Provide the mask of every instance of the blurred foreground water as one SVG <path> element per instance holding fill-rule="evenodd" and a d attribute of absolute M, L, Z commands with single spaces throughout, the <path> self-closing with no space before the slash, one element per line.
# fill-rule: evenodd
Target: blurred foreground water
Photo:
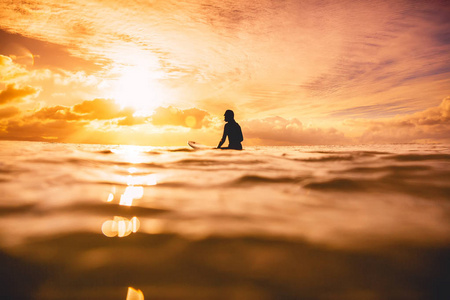
<path fill-rule="evenodd" d="M 407 145 L 284 147 L 248 147 L 243 151 L 209 150 L 194 151 L 186 147 L 150 147 L 70 144 L 1 141 L 0 147 L 0 299 L 126 299 L 131 300 L 129 287 L 141 290 L 146 300 L 159 299 L 449 299 L 450 280 L 450 147 L 446 145 Z"/>

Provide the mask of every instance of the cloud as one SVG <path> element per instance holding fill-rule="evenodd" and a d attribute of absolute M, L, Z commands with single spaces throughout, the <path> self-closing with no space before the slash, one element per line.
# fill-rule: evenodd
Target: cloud
<path fill-rule="evenodd" d="M 42 120 L 66 120 L 70 121 L 79 120 L 91 121 L 96 120 L 111 120 L 118 119 L 118 125 L 131 125 L 142 124 L 147 119 L 143 117 L 133 117 L 134 110 L 130 108 L 121 108 L 115 101 L 107 99 L 95 99 L 93 100 L 87 100 L 73 106 L 72 107 L 59 105 L 55 106 L 45 107 L 33 113 L 30 117 Z"/>
<path fill-rule="evenodd" d="M 406 143 L 426 141 L 450 141 L 450 96 L 442 100 L 439 106 L 430 108 L 407 116 L 400 116 L 392 118 L 379 120 L 369 120 L 359 119 L 346 121 L 345 125 L 354 127 L 365 128 L 365 129 L 359 140 L 364 143 L 397 143 L 402 142 Z"/>
<path fill-rule="evenodd" d="M 87 122 L 60 120 L 41 121 L 43 120 L 34 121 L 12 120 L 7 123 L 6 130 L 0 132 L 0 139 L 19 140 L 39 141 L 54 140 L 64 142 L 72 142 L 72 136 L 78 134 L 83 131 Z"/>
<path fill-rule="evenodd" d="M 195 106 L 202 99 L 213 97 L 236 100 L 236 107 L 246 106 L 254 118 L 268 114 L 286 117 L 325 117 L 330 111 L 338 112 L 333 117 L 341 121 L 347 113 L 371 112 L 383 114 L 383 103 L 403 102 L 394 106 L 406 113 L 424 108 L 427 104 L 426 99 L 447 90 L 450 71 L 448 30 L 450 9 L 445 1 L 418 2 L 413 5 L 407 1 L 392 2 L 387 0 L 363 1 L 268 1 L 225 0 L 221 1 L 127 1 L 121 0 L 92 2 L 88 5 L 74 1 L 63 5 L 38 0 L 15 2 L 1 0 L 3 10 L 1 14 L 3 34 L 0 39 L 21 44 L 41 58 L 36 59 L 36 65 L 71 69 L 75 66 L 87 71 L 86 61 L 104 70 L 119 69 L 125 65 L 140 65 L 160 73 L 171 90 L 182 89 L 178 94 L 180 103 Z M 73 85 L 71 81 L 64 78 L 56 83 Z M 93 92 L 86 99 L 107 95 Z M 415 108 L 403 110 L 402 103 L 411 108 L 413 100 Z M 361 107 L 361 111 L 352 111 L 352 107 Z"/>
<path fill-rule="evenodd" d="M 71 72 L 60 70 L 61 73 L 56 73 L 52 75 L 53 79 L 56 84 L 65 86 L 74 85 L 79 85 L 90 86 L 99 85 L 100 83 L 100 79 L 93 75 L 88 75 L 83 71 Z"/>
<path fill-rule="evenodd" d="M 297 118 L 287 119 L 278 116 L 246 121 L 241 124 L 244 136 L 244 141 L 247 145 L 251 144 L 268 145 L 301 145 L 324 144 L 342 144 L 350 142 L 343 134 L 334 129 L 304 128 L 302 124 Z"/>
<path fill-rule="evenodd" d="M 84 101 L 80 104 L 75 105 L 72 110 L 76 113 L 82 116 L 83 119 L 90 120 L 102 120 L 118 118 L 133 116 L 134 110 L 130 108 L 121 108 L 114 100 L 106 99 L 95 99 L 91 100 Z"/>
<path fill-rule="evenodd" d="M 183 110 L 173 107 L 158 107 L 152 116 L 133 116 L 134 111 L 128 108 L 122 109 L 113 100 L 103 99 L 95 99 L 82 102 L 73 106 L 55 106 L 45 107 L 30 114 L 22 115 L 17 107 L 7 107 L 0 110 L 1 126 L 0 139 L 29 140 L 41 141 L 50 139 L 66 142 L 91 142 L 172 145 L 183 145 L 187 139 L 197 139 L 205 143 L 215 143 L 220 137 L 222 127 L 213 126 L 214 118 L 206 111 L 196 108 Z M 351 137 L 345 136 L 341 131 L 331 128 L 305 127 L 297 117 L 289 119 L 278 116 L 240 121 L 244 136 L 244 145 L 323 145 L 332 144 L 367 143 L 430 142 L 450 141 L 450 97 L 446 97 L 438 106 L 405 116 L 374 120 L 360 119 L 347 120 L 344 125 L 350 127 L 356 132 L 364 133 Z M 189 137 L 185 136 L 189 131 Z"/>
<path fill-rule="evenodd" d="M 370 105 L 356 106 L 349 108 L 337 110 L 329 113 L 328 117 L 335 117 L 358 118 L 373 118 L 388 117 L 403 114 L 414 113 L 413 108 L 403 101 L 395 101 L 391 102 Z"/>
<path fill-rule="evenodd" d="M 409 118 L 411 123 L 415 124 L 420 126 L 425 125 L 431 126 L 436 125 L 450 125 L 450 97 L 446 97 L 448 98 L 443 99 L 441 103 L 438 107 L 431 108 L 424 111 L 414 114 Z"/>
<path fill-rule="evenodd" d="M 117 125 L 122 126 L 131 126 L 143 124 L 147 123 L 148 118 L 146 117 L 135 116 L 129 115 L 124 118 L 119 120 L 118 119 Z"/>
<path fill-rule="evenodd" d="M 34 88 L 30 86 L 20 87 L 19 87 L 15 84 L 11 84 L 7 85 L 5 90 L 0 91 L 0 104 L 4 104 L 10 102 L 20 102 L 24 100 L 24 98 L 25 98 L 29 96 L 36 95 L 39 93 L 39 89 Z"/>
<path fill-rule="evenodd" d="M 18 108 L 10 106 L 10 107 L 1 108 L 0 111 L 0 119 L 4 119 L 12 117 L 20 113 L 20 111 Z"/>
<path fill-rule="evenodd" d="M 192 128 L 197 129 L 208 126 L 210 123 L 209 117 L 209 113 L 203 110 L 198 109 L 194 108 L 183 110 L 178 109 L 170 106 L 171 107 L 158 107 L 150 118 L 152 124 L 157 125 L 168 125 L 188 127 Z"/>
<path fill-rule="evenodd" d="M 1 55 L 0 56 L 0 82 L 9 82 L 17 79 L 28 74 L 28 71 L 24 68 L 19 65 L 15 64 L 11 58 L 7 56 Z"/>
<path fill-rule="evenodd" d="M 55 106 L 45 107 L 33 113 L 30 117 L 42 120 L 65 120 L 72 121 L 79 120 L 92 121 L 96 120 L 100 121 L 115 120 L 116 122 L 111 124 L 116 124 L 120 126 L 130 126 L 148 123 L 158 126 L 179 126 L 198 129 L 209 125 L 208 112 L 195 108 L 183 110 L 172 107 L 160 107 L 156 108 L 154 113 L 150 117 L 134 115 L 135 111 L 131 108 L 126 107 L 122 108 L 114 100 L 106 99 L 95 99 L 93 100 L 87 100 L 73 106 L 65 106 L 59 105 Z"/>
<path fill-rule="evenodd" d="M 83 118 L 83 116 L 72 112 L 71 107 L 61 106 L 55 106 L 51 107 L 46 107 L 36 112 L 31 116 L 35 118 L 46 120 L 46 119 L 59 120 L 79 120 Z"/>
<path fill-rule="evenodd" d="M 70 52 L 70 48 L 60 44 L 51 42 L 52 37 L 45 36 L 45 25 L 49 25 L 45 17 L 50 17 L 51 11 L 47 4 L 37 4 L 43 9 L 36 15 L 34 9 L 30 9 L 27 13 L 23 14 L 17 6 L 15 10 L 10 4 L 10 7 L 17 13 L 8 16 L 13 17 L 9 20 L 2 19 L 2 21 L 21 22 L 15 18 L 22 16 L 22 20 L 26 18 L 31 18 L 33 23 L 42 25 L 41 31 L 30 33 L 30 27 L 24 31 L 13 30 L 9 32 L 0 29 L 0 39 L 2 42 L 0 45 L 0 53 L 13 57 L 22 63 L 40 69 L 44 68 L 74 70 L 88 70 L 90 71 L 102 68 L 94 62 L 86 60 L 76 56 Z M 30 3 L 25 4 L 23 2 L 19 7 L 24 7 L 28 4 L 35 5 Z M 34 17 L 44 15 L 44 20 Z M 40 24 L 41 21 L 45 23 Z"/>
<path fill-rule="evenodd" d="M 18 108 L 12 107 L 0 109 L 0 119 L 4 119 L 0 124 L 0 139 L 42 141 L 51 140 L 63 142 L 102 143 L 145 144 L 151 143 L 155 145 L 182 145 L 187 141 L 186 133 L 193 129 L 203 128 L 209 124 L 209 114 L 205 111 L 195 108 L 183 110 L 172 107 L 165 108 L 161 107 L 157 108 L 152 116 L 144 116 L 134 115 L 135 111 L 130 108 L 122 108 L 115 101 L 107 99 L 87 100 L 72 106 L 65 106 L 61 105 L 49 106 L 18 116 L 20 112 Z M 197 136 L 199 135 L 201 130 L 197 130 Z"/>

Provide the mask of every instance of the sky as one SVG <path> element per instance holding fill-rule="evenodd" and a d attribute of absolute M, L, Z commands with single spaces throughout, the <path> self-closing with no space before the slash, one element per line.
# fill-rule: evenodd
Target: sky
<path fill-rule="evenodd" d="M 0 139 L 84 143 L 127 144 L 158 146 L 186 145 L 188 139 L 214 146 L 219 142 L 224 124 L 223 113 L 231 108 L 244 133 L 244 146 L 263 145 L 309 145 L 391 143 L 450 143 L 450 5 L 449 1 L 351 0 L 320 1 L 296 0 L 151 0 L 147 1 L 129 0 L 68 1 L 46 0 L 0 0 Z"/>

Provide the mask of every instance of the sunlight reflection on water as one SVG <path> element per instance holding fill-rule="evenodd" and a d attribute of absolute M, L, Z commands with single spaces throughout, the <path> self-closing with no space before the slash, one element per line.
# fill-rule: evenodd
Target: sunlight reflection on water
<path fill-rule="evenodd" d="M 137 290 L 131 287 L 129 287 L 127 293 L 127 295 L 126 300 L 144 300 L 144 296 L 141 290 Z"/>
<path fill-rule="evenodd" d="M 243 299 L 274 299 L 281 295 L 288 299 L 328 299 L 331 293 L 341 299 L 396 299 L 395 295 L 410 295 L 414 299 L 432 299 L 435 291 L 442 291 L 442 267 L 446 271 L 450 239 L 449 206 L 450 151 L 448 146 L 396 145 L 337 147 L 253 147 L 239 153 L 213 150 L 191 151 L 185 147 L 169 148 L 0 142 L 0 189 L 0 262 L 9 273 L 1 278 L 5 283 L 11 277 L 26 281 L 26 299 L 96 299 L 102 286 L 102 299 L 117 299 L 129 285 L 139 287 L 149 299 L 217 299 L 218 290 L 223 291 L 225 300 L 241 294 Z M 126 281 L 119 287 L 117 278 L 122 278 L 127 273 Z M 9 290 L 9 294 L 16 295 L 21 291 Z"/>
<path fill-rule="evenodd" d="M 131 233 L 135 233 L 139 230 L 140 226 L 140 222 L 138 218 L 134 217 L 129 220 L 127 218 L 116 216 L 115 215 L 113 220 L 108 220 L 104 222 L 101 229 L 104 235 L 108 237 L 113 237 L 117 236 L 120 237 L 124 237 L 130 235 Z"/>

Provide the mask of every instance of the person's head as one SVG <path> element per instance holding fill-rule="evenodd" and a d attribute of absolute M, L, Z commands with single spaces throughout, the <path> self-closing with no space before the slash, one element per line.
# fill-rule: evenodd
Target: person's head
<path fill-rule="evenodd" d="M 225 115 L 224 113 L 225 121 L 228 122 L 234 120 L 234 112 L 231 110 L 226 110 Z"/>

